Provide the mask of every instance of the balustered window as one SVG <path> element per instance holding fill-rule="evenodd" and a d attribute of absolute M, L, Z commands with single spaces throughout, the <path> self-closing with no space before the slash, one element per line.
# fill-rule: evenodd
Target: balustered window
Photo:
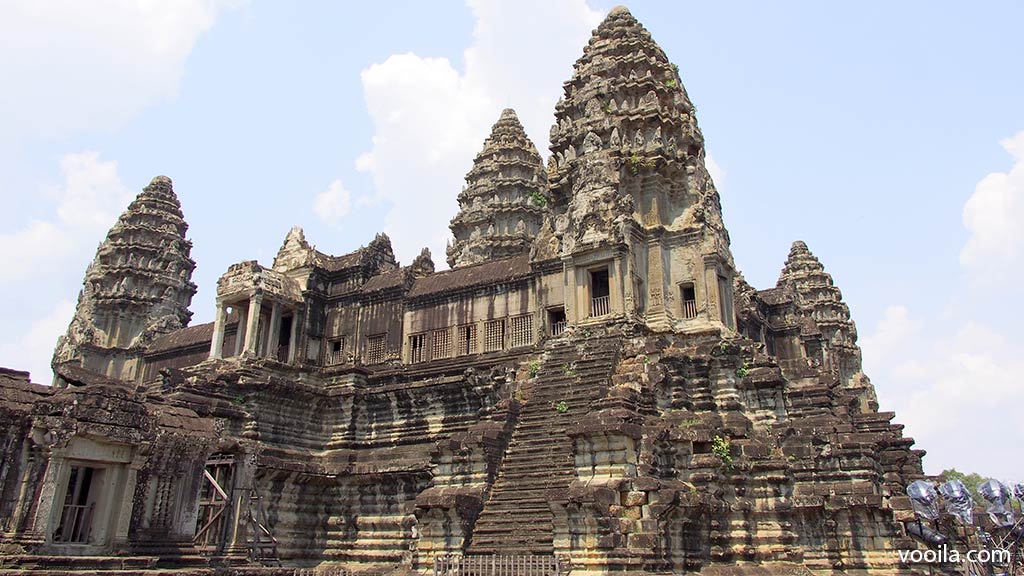
<path fill-rule="evenodd" d="M 695 289 L 693 282 L 688 282 L 680 285 L 681 312 L 684 319 L 691 319 L 697 317 L 697 307 Z"/>
<path fill-rule="evenodd" d="M 432 344 L 431 359 L 436 359 L 449 358 L 451 355 L 451 334 L 449 329 L 441 329 L 432 331 Z"/>
<path fill-rule="evenodd" d="M 386 335 L 367 336 L 366 361 L 367 364 L 380 364 L 385 360 L 386 350 Z"/>
<path fill-rule="evenodd" d="M 457 327 L 457 355 L 466 355 L 476 353 L 477 349 L 477 325 L 466 325 Z"/>
<path fill-rule="evenodd" d="M 510 318 L 510 347 L 516 347 L 532 345 L 534 340 L 533 333 L 533 315 L 523 315 Z"/>
<path fill-rule="evenodd" d="M 485 323 L 485 352 L 496 351 L 505 349 L 505 319 L 489 321 Z"/>
<path fill-rule="evenodd" d="M 410 363 L 415 363 L 427 361 L 426 352 L 426 333 L 420 333 L 418 334 L 413 334 L 409 336 L 410 352 Z"/>

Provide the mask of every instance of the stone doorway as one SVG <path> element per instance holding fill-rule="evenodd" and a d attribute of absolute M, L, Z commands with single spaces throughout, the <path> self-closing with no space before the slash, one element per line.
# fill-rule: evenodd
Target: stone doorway
<path fill-rule="evenodd" d="M 227 540 L 231 516 L 231 495 L 235 470 L 234 456 L 230 454 L 215 454 L 208 459 L 203 474 L 205 480 L 200 491 L 198 519 L 196 526 L 196 532 L 193 541 L 200 553 L 207 554 L 215 554 L 222 551 Z"/>
<path fill-rule="evenodd" d="M 93 541 L 92 524 L 96 509 L 100 488 L 103 484 L 104 468 L 72 464 L 58 526 L 54 533 L 54 541 L 61 543 L 87 544 Z"/>

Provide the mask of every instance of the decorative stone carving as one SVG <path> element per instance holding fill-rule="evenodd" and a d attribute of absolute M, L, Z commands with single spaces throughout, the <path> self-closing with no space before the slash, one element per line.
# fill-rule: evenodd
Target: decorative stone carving
<path fill-rule="evenodd" d="M 492 129 L 466 178 L 467 186 L 459 195 L 460 211 L 452 221 L 450 227 L 455 238 L 448 251 L 448 262 L 453 268 L 528 253 L 533 239 L 541 227 L 541 222 L 548 211 L 546 190 L 547 176 L 541 159 L 534 145 L 527 136 L 513 110 L 505 109 Z M 551 129 L 557 131 L 558 124 Z"/>
<path fill-rule="evenodd" d="M 196 263 L 190 258 L 191 242 L 185 239 L 187 227 L 170 178 L 157 175 L 135 199 L 110 230 L 87 270 L 74 316 L 65 335 L 59 339 L 52 361 L 53 366 L 72 360 L 100 372 L 106 372 L 118 350 L 134 355 L 140 354 L 144 346 L 158 336 L 186 326 L 192 314 L 188 309 L 197 287 L 189 280 Z M 112 369 L 115 377 L 134 378 L 132 361 Z"/>

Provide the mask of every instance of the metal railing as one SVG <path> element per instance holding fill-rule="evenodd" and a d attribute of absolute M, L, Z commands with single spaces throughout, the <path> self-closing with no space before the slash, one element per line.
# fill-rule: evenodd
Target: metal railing
<path fill-rule="evenodd" d="M 692 319 L 697 317 L 697 306 L 695 300 L 684 300 L 682 303 L 682 314 L 684 319 Z"/>
<path fill-rule="evenodd" d="M 332 366 L 341 364 L 345 363 L 346 356 L 343 350 L 336 351 L 328 351 L 326 355 L 325 362 L 325 366 Z"/>
<path fill-rule="evenodd" d="M 62 511 L 61 520 L 58 537 L 61 542 L 83 543 L 88 542 L 90 524 L 92 513 L 93 504 L 83 505 L 64 504 Z"/>
<path fill-rule="evenodd" d="M 558 557 L 553 556 L 531 555 L 477 555 L 470 556 L 448 555 L 434 557 L 433 576 L 559 576 L 561 567 Z"/>
<path fill-rule="evenodd" d="M 592 299 L 591 308 L 591 317 L 597 317 L 604 316 L 610 314 L 610 305 L 609 296 L 593 297 Z"/>
<path fill-rule="evenodd" d="M 553 323 L 551 328 L 552 336 L 558 336 L 562 334 L 566 330 L 567 326 L 567 321 L 559 321 Z"/>

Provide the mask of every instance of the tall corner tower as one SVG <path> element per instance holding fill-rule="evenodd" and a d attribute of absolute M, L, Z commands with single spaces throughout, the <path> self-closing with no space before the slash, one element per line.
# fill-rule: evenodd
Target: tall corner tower
<path fill-rule="evenodd" d="M 533 142 L 528 137 L 513 109 L 505 109 L 491 131 L 466 178 L 466 186 L 458 198 L 460 211 L 451 222 L 450 227 L 455 239 L 446 252 L 448 263 L 452 268 L 528 253 L 547 212 L 547 179 L 542 160 Z"/>
<path fill-rule="evenodd" d="M 813 320 L 821 332 L 820 354 L 825 368 L 834 374 L 842 387 L 853 399 L 852 407 L 859 412 L 877 411 L 878 405 L 874 387 L 862 369 L 862 354 L 857 342 L 857 330 L 848 306 L 844 301 L 840 289 L 834 285 L 832 277 L 803 241 L 795 241 L 792 246 L 776 287 L 791 289 L 799 312 Z"/>
<path fill-rule="evenodd" d="M 187 226 L 170 178 L 158 175 L 143 190 L 121 215 L 97 250 L 95 258 L 87 269 L 75 314 L 66 334 L 58 340 L 52 362 L 54 366 L 69 361 L 78 361 L 84 368 L 115 378 L 134 381 L 142 352 L 151 339 L 186 326 L 192 316 L 188 308 L 196 291 L 191 275 L 196 265 L 190 256 L 192 245 L 186 238 Z"/>
<path fill-rule="evenodd" d="M 734 328 L 732 289 L 735 270 L 717 192 L 705 164 L 704 141 L 678 71 L 644 27 L 623 7 L 616 7 L 598 27 L 574 67 L 573 77 L 564 84 L 564 96 L 556 106 L 548 167 L 553 218 L 538 237 L 537 246 L 574 267 L 573 282 L 582 296 L 574 302 L 576 321 L 604 312 L 603 303 L 593 300 L 608 292 L 610 314 L 641 319 L 654 328 L 676 330 L 702 327 Z M 609 287 L 605 290 L 603 262 L 608 262 Z"/>

